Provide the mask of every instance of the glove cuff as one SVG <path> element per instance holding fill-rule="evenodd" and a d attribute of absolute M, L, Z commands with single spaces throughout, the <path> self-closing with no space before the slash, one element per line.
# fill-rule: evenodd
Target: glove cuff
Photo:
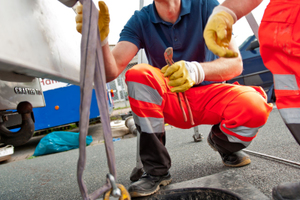
<path fill-rule="evenodd" d="M 102 42 L 101 40 L 101 45 L 102 47 L 108 43 L 108 37 L 106 37 Z"/>
<path fill-rule="evenodd" d="M 213 10 L 213 11 L 208 20 L 209 21 L 213 15 L 214 15 L 222 11 L 224 11 L 230 14 L 232 17 L 234 21 L 234 24 L 237 20 L 237 17 L 235 13 L 230 9 L 224 6 L 218 5 L 220 6 L 216 6 Z"/>
<path fill-rule="evenodd" d="M 203 82 L 205 78 L 205 73 L 200 63 L 194 61 L 192 62 L 185 62 L 187 70 L 188 70 L 190 77 L 195 83 L 195 85 L 197 85 Z"/>

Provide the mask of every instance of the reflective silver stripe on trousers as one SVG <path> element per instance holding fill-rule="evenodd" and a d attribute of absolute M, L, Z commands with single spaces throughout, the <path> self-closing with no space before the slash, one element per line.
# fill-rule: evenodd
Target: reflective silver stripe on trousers
<path fill-rule="evenodd" d="M 135 114 L 133 114 L 133 117 L 136 124 L 140 126 L 142 132 L 149 133 L 149 134 L 156 133 L 161 133 L 165 131 L 164 127 L 164 118 L 160 118 L 146 117 L 140 117 Z"/>
<path fill-rule="evenodd" d="M 140 83 L 128 81 L 127 84 L 128 88 L 128 92 L 130 97 L 136 99 L 134 100 L 142 101 L 155 104 L 161 106 L 163 98 L 162 100 L 162 98 L 158 92 L 158 91 L 152 88 L 151 87 Z"/>
<path fill-rule="evenodd" d="M 275 89 L 278 90 L 299 90 L 296 79 L 295 75 L 287 74 L 274 74 L 274 79 Z"/>
<path fill-rule="evenodd" d="M 249 128 L 244 126 L 240 126 L 236 128 L 232 128 L 232 129 L 226 127 L 224 123 L 223 127 L 236 134 L 245 137 L 254 137 L 257 133 L 260 127 L 256 128 Z M 227 137 L 228 139 L 228 141 L 236 143 L 241 143 L 245 145 L 247 147 L 251 142 L 251 141 L 249 142 L 243 141 L 234 136 L 227 134 L 223 132 Z"/>
<path fill-rule="evenodd" d="M 285 108 L 283 109 L 279 109 L 279 111 L 283 119 L 286 124 L 300 124 L 300 108 Z"/>

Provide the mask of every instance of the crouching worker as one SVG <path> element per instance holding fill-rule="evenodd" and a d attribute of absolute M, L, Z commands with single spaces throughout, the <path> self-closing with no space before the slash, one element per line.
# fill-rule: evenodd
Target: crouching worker
<path fill-rule="evenodd" d="M 276 101 L 276 105 L 287 127 L 299 145 L 300 143 L 300 97 L 299 93 L 300 79 L 300 28 L 300 4 L 299 0 L 271 0 L 266 8 L 258 31 L 261 56 L 265 66 L 272 72 L 274 79 Z M 232 35 L 227 31 L 232 28 L 233 24 L 236 20 L 231 20 L 232 18 L 239 19 L 247 14 L 262 2 L 262 0 L 241 1 L 239 0 L 225 0 L 221 5 L 215 8 L 211 17 L 212 20 L 207 24 L 204 33 L 204 38 L 209 49 L 217 55 L 229 57 L 235 56 L 235 52 L 223 48 L 223 41 L 226 37 L 226 44 Z M 272 196 L 274 200 L 296 199 L 300 199 L 300 182 L 284 182 L 272 188 Z"/>
<path fill-rule="evenodd" d="M 171 176 L 169 172 L 171 165 L 171 159 L 165 146 L 166 139 L 164 125 L 166 123 L 182 129 L 186 129 L 203 124 L 209 124 L 213 125 L 208 137 L 208 143 L 215 150 L 219 152 L 224 165 L 231 167 L 241 167 L 247 165 L 251 162 L 249 156 L 240 151 L 249 145 L 256 135 L 261 127 L 265 124 L 272 109 L 272 105 L 267 103 L 264 91 L 259 87 L 252 87 L 222 83 L 241 74 L 243 69 L 241 57 L 238 53 L 236 58 L 218 58 L 206 48 L 203 33 L 204 28 L 214 7 L 218 5 L 218 0 L 154 0 L 153 3 L 134 13 L 125 26 L 120 34 L 120 38 L 114 49 L 110 51 L 107 41 L 109 30 L 109 12 L 104 2 L 99 2 L 99 26 L 105 63 L 107 83 L 117 78 L 140 49 L 145 49 L 149 64 L 138 64 L 127 71 L 126 76 L 130 105 L 133 112 L 136 126 L 141 134 L 140 143 L 140 156 L 146 173 L 137 181 L 132 183 L 128 189 L 132 197 L 147 196 L 157 192 L 161 185 L 168 185 L 171 181 Z M 184 111 L 189 113 L 181 92 L 184 92 L 188 100 L 194 121 L 194 125 L 191 125 L 189 115 L 187 121 L 184 120 L 176 92 L 179 92 Z M 172 47 L 174 64 L 168 67 L 163 53 L 168 47 Z M 225 48 L 238 52 L 237 46 L 232 39 Z M 78 13 L 77 20 L 77 29 L 80 33 L 82 17 Z"/>

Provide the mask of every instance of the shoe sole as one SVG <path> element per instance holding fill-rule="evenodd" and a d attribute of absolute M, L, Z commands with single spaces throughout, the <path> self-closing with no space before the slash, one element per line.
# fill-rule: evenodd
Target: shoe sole
<path fill-rule="evenodd" d="M 235 165 L 231 165 L 226 163 L 222 160 L 223 164 L 228 167 L 240 167 L 245 166 L 251 163 L 251 161 L 249 157 L 247 158 L 248 157 L 244 157 L 242 161 L 243 162 L 238 163 L 240 164 Z M 209 140 L 209 138 L 207 138 L 207 141 L 209 145 L 213 150 L 218 152 L 218 151 Z"/>
<path fill-rule="evenodd" d="M 157 192 L 160 188 L 160 186 L 165 186 L 171 183 L 172 179 L 168 179 L 170 180 L 164 180 L 160 182 L 160 185 L 159 183 L 155 190 L 147 193 L 131 192 L 129 193 L 131 197 L 142 197 L 151 195 Z"/>
<path fill-rule="evenodd" d="M 240 164 L 235 165 L 231 165 L 224 162 L 222 163 L 226 166 L 231 167 L 242 167 L 247 165 L 251 163 L 251 162 L 250 158 L 246 158 L 244 157 L 242 161 L 243 162 L 238 163 Z"/>

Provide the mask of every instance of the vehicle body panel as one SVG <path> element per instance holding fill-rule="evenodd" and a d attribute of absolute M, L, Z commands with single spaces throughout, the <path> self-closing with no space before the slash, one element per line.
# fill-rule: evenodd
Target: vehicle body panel
<path fill-rule="evenodd" d="M 81 35 L 75 29 L 75 12 L 58 1 L 27 0 L 25 1 L 3 1 L 0 10 L 1 15 L 0 20 L 1 27 L 0 36 L 0 65 L 0 71 L 9 72 L 15 74 L 20 74 L 33 77 L 47 78 L 79 85 L 80 57 L 80 51 Z M 6 77 L 0 73 L 0 79 L 4 81 Z"/>
<path fill-rule="evenodd" d="M 79 107 L 80 109 L 80 87 L 76 85 L 69 84 L 45 79 L 41 79 L 42 86 L 45 90 L 44 95 L 46 103 L 46 106 L 41 108 L 34 108 L 33 110 L 35 118 L 35 131 L 46 129 L 73 123 L 78 123 L 80 118 Z M 95 91 L 93 90 L 91 103 L 90 110 L 90 119 L 94 119 L 100 117 Z M 109 85 L 110 84 L 106 84 L 107 88 L 107 97 L 109 109 L 109 113 L 111 113 L 113 109 L 113 101 L 111 97 Z M 50 84 L 46 85 L 47 82 L 50 82 L 53 87 L 49 90 L 49 85 Z"/>
<path fill-rule="evenodd" d="M 34 107 L 41 107 L 45 106 L 45 102 L 44 98 L 39 79 L 38 78 L 26 77 L 22 77 L 22 82 L 18 82 L 6 81 L 0 80 L 0 110 L 4 110 L 15 109 L 20 102 L 25 101 L 29 101 L 32 105 Z"/>

